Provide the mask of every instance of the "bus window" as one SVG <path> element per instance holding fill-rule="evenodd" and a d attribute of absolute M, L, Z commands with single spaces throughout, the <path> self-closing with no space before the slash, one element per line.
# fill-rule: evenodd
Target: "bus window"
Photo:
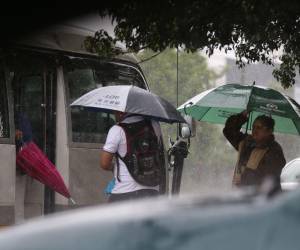
<path fill-rule="evenodd" d="M 146 87 L 145 83 L 140 73 L 134 68 L 128 65 L 95 61 L 86 61 L 75 59 L 73 59 L 71 63 L 68 63 L 67 76 L 69 91 L 70 103 L 87 92 L 98 87 L 112 85 L 135 85 L 144 88 Z M 71 108 L 72 132 L 72 142 L 97 143 L 103 143 L 110 127 L 115 124 L 114 116 L 103 112 L 88 111 L 78 107 Z"/>
<path fill-rule="evenodd" d="M 10 136 L 9 133 L 9 124 L 8 107 L 7 90 L 6 86 L 5 77 L 3 73 L 1 74 L 0 75 L 0 118 L 0 138 L 7 138 Z"/>
<path fill-rule="evenodd" d="M 44 149 L 43 142 L 44 138 L 43 131 L 43 124 L 42 126 L 44 115 L 41 105 L 43 102 L 43 89 L 44 81 L 42 72 L 35 72 L 35 74 L 26 75 L 25 73 L 17 74 L 14 80 L 14 86 L 15 94 L 14 98 L 15 104 L 15 110 L 16 114 L 20 113 L 24 113 L 28 118 L 30 122 L 32 129 L 33 135 L 33 139 L 37 144 L 40 148 Z"/>

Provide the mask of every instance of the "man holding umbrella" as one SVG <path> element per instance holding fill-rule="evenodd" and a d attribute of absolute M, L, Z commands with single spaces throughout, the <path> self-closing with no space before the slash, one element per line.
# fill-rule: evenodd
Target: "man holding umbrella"
<path fill-rule="evenodd" d="M 179 107 L 178 110 L 200 121 L 218 124 L 225 124 L 224 133 L 225 136 L 239 153 L 238 161 L 236 165 L 233 181 L 234 185 L 260 185 L 265 177 L 273 177 L 276 181 L 278 189 L 280 187 L 280 173 L 285 164 L 285 159 L 280 145 L 275 141 L 273 132 L 283 133 L 287 134 L 300 135 L 300 106 L 295 100 L 279 91 L 263 86 L 255 85 L 255 83 L 248 85 L 233 83 L 228 83 L 202 92 L 188 100 Z M 247 132 L 248 126 L 252 126 L 252 135 L 243 134 L 240 130 L 247 120 L 246 130 Z"/>
<path fill-rule="evenodd" d="M 102 169 L 114 172 L 115 184 L 112 190 L 109 198 L 109 202 L 148 197 L 152 196 L 156 196 L 165 192 L 165 174 L 164 153 L 160 127 L 159 123 L 155 121 L 140 115 L 134 115 L 122 112 L 115 112 L 116 118 L 118 124 L 113 126 L 109 131 L 105 144 L 101 153 L 100 165 Z M 113 157 L 117 158 L 113 165 Z"/>
<path fill-rule="evenodd" d="M 100 167 L 106 170 L 113 170 L 115 178 L 115 185 L 112 190 L 110 201 L 114 201 L 152 196 L 165 193 L 166 185 L 166 180 L 164 150 L 159 122 L 175 123 L 185 123 L 185 120 L 176 109 L 173 105 L 163 98 L 145 89 L 132 85 L 117 85 L 111 86 L 100 87 L 85 94 L 76 100 L 70 105 L 73 107 L 79 107 L 90 110 L 110 113 L 114 112 L 119 123 L 110 129 L 104 146 L 101 154 Z M 112 165 L 114 155 L 117 160 Z"/>
<path fill-rule="evenodd" d="M 248 111 L 244 111 L 240 113 L 232 116 L 227 119 L 223 132 L 225 136 L 238 152 L 238 158 L 235 169 L 233 179 L 233 184 L 237 186 L 260 185 L 266 177 L 271 177 L 275 182 L 275 191 L 280 190 L 280 177 L 281 171 L 286 162 L 281 146 L 276 142 L 273 133 L 275 122 L 271 117 L 265 115 L 261 115 L 256 118 L 252 126 L 252 135 L 248 135 L 241 132 L 240 130 L 242 126 L 248 119 Z"/>

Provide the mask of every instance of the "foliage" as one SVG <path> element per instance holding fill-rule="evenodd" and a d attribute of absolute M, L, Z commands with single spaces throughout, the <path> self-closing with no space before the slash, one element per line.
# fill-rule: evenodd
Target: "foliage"
<path fill-rule="evenodd" d="M 285 157 L 287 162 L 292 160 L 297 157 L 300 157 L 300 137 L 295 135 L 283 134 L 278 133 L 275 135 L 276 141 L 278 141 L 279 142 L 284 152 Z M 292 94 L 293 89 L 290 89 L 282 90 L 276 82 L 272 82 L 267 86 L 278 91 L 284 94 L 293 97 L 293 92 Z"/>
<path fill-rule="evenodd" d="M 293 0 L 287 2 L 278 0 L 267 0 L 263 1 L 251 0 L 205 0 L 199 1 L 195 0 L 183 1 L 176 0 L 160 1 L 133 1 L 121 2 L 112 0 L 99 7 L 100 16 L 110 15 L 117 24 L 115 28 L 116 40 L 123 41 L 129 50 L 138 51 L 144 48 L 149 48 L 155 51 L 162 51 L 168 47 L 173 48 L 182 47 L 188 52 L 194 52 L 200 49 L 205 49 L 208 55 L 212 54 L 215 49 L 233 50 L 237 56 L 236 63 L 242 68 L 247 63 L 261 61 L 266 64 L 273 64 L 273 52 L 282 49 L 284 53 L 281 57 L 282 63 L 279 69 L 274 70 L 273 75 L 285 88 L 294 84 L 296 71 L 300 63 L 300 2 Z M 98 36 L 95 41 L 103 39 Z"/>
<path fill-rule="evenodd" d="M 96 53 L 100 56 L 105 57 L 113 57 L 114 55 L 122 53 L 121 49 L 117 48 L 116 45 L 117 40 L 116 39 L 109 36 L 107 32 L 103 30 L 100 30 L 96 32 L 94 36 L 87 36 L 87 37 L 84 41 L 84 45 L 87 50 L 92 53 Z"/>

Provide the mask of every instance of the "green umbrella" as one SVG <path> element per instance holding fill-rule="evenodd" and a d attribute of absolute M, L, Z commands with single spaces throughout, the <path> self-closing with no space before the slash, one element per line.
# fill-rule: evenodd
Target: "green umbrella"
<path fill-rule="evenodd" d="M 200 121 L 204 121 L 219 124 L 224 124 L 229 116 L 247 110 L 251 111 L 248 125 L 244 125 L 244 129 L 247 126 L 252 127 L 252 123 L 257 116 L 263 114 L 270 115 L 275 121 L 275 132 L 299 135 L 300 133 L 300 105 L 293 99 L 273 89 L 255 85 L 227 84 L 207 90 L 190 99 L 179 107 L 178 110 Z"/>

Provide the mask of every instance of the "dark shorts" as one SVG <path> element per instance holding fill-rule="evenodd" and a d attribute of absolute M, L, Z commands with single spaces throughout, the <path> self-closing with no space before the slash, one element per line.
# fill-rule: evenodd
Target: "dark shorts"
<path fill-rule="evenodd" d="M 109 197 L 108 202 L 113 202 L 129 200 L 142 198 L 158 196 L 159 194 L 160 193 L 156 190 L 150 189 L 143 189 L 135 191 L 126 193 L 115 194 L 111 194 Z"/>

